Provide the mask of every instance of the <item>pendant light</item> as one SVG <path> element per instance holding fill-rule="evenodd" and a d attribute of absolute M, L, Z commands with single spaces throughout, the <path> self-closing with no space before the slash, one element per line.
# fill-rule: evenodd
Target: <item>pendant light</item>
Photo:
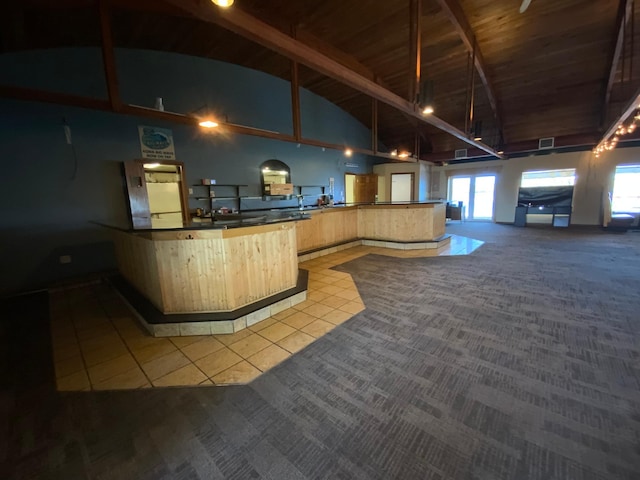
<path fill-rule="evenodd" d="M 431 80 L 424 80 L 420 83 L 419 100 L 419 105 L 422 110 L 423 114 L 428 115 L 434 113 L 434 107 L 433 103 L 434 97 L 434 82 Z"/>

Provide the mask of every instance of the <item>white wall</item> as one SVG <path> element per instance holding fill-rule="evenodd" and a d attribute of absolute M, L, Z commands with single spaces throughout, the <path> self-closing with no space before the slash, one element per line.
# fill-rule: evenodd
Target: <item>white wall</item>
<path fill-rule="evenodd" d="M 623 164 L 640 164 L 640 148 L 620 148 L 604 154 L 599 158 L 595 158 L 591 151 L 564 153 L 509 159 L 505 161 L 498 160 L 452 165 L 444 167 L 433 167 L 433 176 L 431 198 L 447 198 L 447 177 L 456 171 L 465 174 L 474 171 L 496 171 L 495 214 L 495 222 L 512 223 L 514 220 L 519 186 L 522 173 L 529 170 L 543 170 L 569 168 L 576 168 L 576 182 L 574 191 L 573 208 L 571 223 L 575 225 L 601 225 L 602 219 L 604 193 L 613 189 L 613 179 L 616 166 Z"/>
<path fill-rule="evenodd" d="M 416 163 L 395 163 L 374 165 L 373 170 L 375 174 L 379 175 L 379 179 L 378 200 L 382 202 L 387 202 L 391 201 L 390 197 L 391 187 L 391 174 L 396 173 L 413 173 L 415 181 L 414 184 L 414 200 L 419 201 L 424 201 L 428 199 L 429 171 L 429 166 L 421 161 Z M 385 188 L 380 188 L 383 184 Z"/>

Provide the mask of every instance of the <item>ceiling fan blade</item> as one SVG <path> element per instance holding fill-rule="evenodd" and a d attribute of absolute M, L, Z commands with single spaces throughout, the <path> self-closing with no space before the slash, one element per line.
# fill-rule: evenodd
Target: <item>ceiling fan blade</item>
<path fill-rule="evenodd" d="M 527 9 L 529 6 L 531 2 L 531 0 L 523 0 L 523 1 L 520 8 L 520 13 L 524 13 Z"/>

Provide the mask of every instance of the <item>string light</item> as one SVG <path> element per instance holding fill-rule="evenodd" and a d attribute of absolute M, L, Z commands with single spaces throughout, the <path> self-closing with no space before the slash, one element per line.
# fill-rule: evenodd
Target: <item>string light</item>
<path fill-rule="evenodd" d="M 621 136 L 633 133 L 640 122 L 640 111 L 636 111 L 630 124 L 626 125 L 622 124 L 618 125 L 613 137 L 602 142 L 592 151 L 598 159 L 602 153 L 606 151 L 610 151 L 616 148 Z M 640 110 L 640 105 L 638 107 Z"/>

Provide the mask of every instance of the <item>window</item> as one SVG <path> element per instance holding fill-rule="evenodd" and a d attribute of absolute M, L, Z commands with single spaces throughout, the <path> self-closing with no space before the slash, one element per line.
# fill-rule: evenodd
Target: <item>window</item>
<path fill-rule="evenodd" d="M 613 193 L 612 198 L 612 212 L 636 213 L 640 213 L 640 165 L 627 165 L 616 167 Z"/>
<path fill-rule="evenodd" d="M 575 183 L 575 169 L 559 169 L 557 170 L 531 171 L 522 173 L 521 184 L 520 186 L 525 188 L 534 187 L 561 186 L 573 186 Z"/>

